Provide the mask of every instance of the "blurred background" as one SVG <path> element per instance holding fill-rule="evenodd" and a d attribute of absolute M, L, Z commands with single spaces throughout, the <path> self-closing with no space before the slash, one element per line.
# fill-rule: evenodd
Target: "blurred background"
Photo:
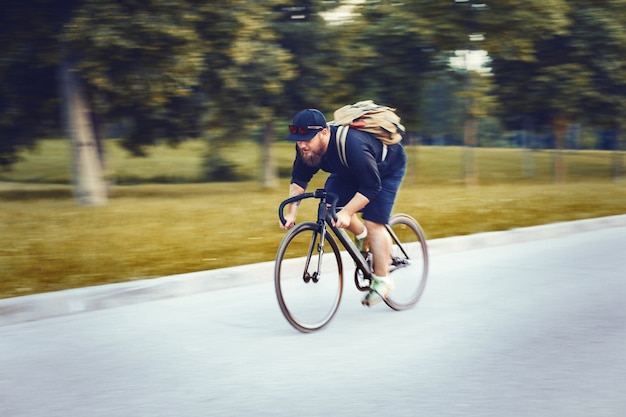
<path fill-rule="evenodd" d="M 147 0 L 108 1 L 76 0 L 53 3 L 41 0 L 6 0 L 0 20 L 0 166 L 8 170 L 20 157 L 20 150 L 33 148 L 41 139 L 71 135 L 75 145 L 74 173 L 86 204 L 103 200 L 98 182 L 106 168 L 105 139 L 115 139 L 134 156 L 147 156 L 152 145 L 167 143 L 173 146 L 198 137 L 206 143 L 202 180 L 232 180 L 236 175 L 236 162 L 228 159 L 226 150 L 239 141 L 256 140 L 266 149 L 259 181 L 266 187 L 276 186 L 277 170 L 270 148 L 275 139 L 281 139 L 291 116 L 301 108 L 316 107 L 332 119 L 332 110 L 366 98 L 396 108 L 408 130 L 407 144 L 573 149 L 622 150 L 626 92 L 626 0 L 533 0 L 521 1 L 437 0 L 383 1 L 378 0 L 242 1 Z M 623 176 L 622 158 L 615 158 L 614 175 Z"/>
<path fill-rule="evenodd" d="M 573 207 L 545 205 L 573 195 L 573 189 L 560 189 L 547 198 L 545 189 L 535 205 L 578 217 L 623 212 L 623 188 L 606 188 L 623 180 L 626 119 L 626 0 L 402 0 L 240 0 L 221 1 L 191 0 L 65 0 L 4 0 L 0 20 L 0 176 L 4 215 L 1 234 L 24 237 L 34 229 L 39 233 L 20 247 L 13 242 L 0 248 L 0 273 L 7 276 L 37 274 L 33 259 L 48 259 L 51 265 L 60 265 L 61 252 L 75 254 L 93 246 L 74 266 L 62 265 L 57 276 L 93 274 L 95 258 L 108 252 L 95 269 L 127 261 L 126 269 L 109 272 L 106 279 L 201 269 L 218 256 L 212 252 L 197 255 L 204 261 L 182 262 L 183 249 L 175 252 L 168 268 L 142 270 L 135 264 L 147 255 L 137 252 L 147 239 L 156 245 L 179 237 L 181 247 L 191 239 L 187 229 L 157 236 L 149 224 L 171 225 L 181 220 L 167 219 L 161 213 L 137 233 L 148 214 L 154 211 L 129 200 L 123 210 L 136 209 L 136 215 L 81 218 L 73 208 L 44 206 L 41 199 L 58 199 L 69 192 L 76 206 L 107 206 L 116 195 L 119 211 L 124 198 L 161 196 L 162 200 L 184 201 L 182 196 L 206 193 L 226 205 L 225 192 L 242 189 L 259 199 L 256 208 L 271 206 L 271 226 L 243 211 L 238 219 L 249 219 L 251 227 L 274 227 L 274 207 L 285 192 L 294 150 L 281 142 L 291 118 L 300 108 L 319 108 L 331 121 L 334 110 L 344 105 L 370 99 L 397 109 L 407 130 L 406 143 L 412 171 L 407 184 L 499 185 L 510 191 L 510 181 L 538 180 L 553 183 L 600 179 L 603 185 L 589 184 L 587 189 L 604 190 L 603 196 L 582 196 Z M 450 189 L 444 193 L 456 196 L 456 203 L 436 200 L 436 191 L 403 204 L 433 219 L 431 237 L 560 220 L 543 213 L 528 221 L 510 220 L 476 229 L 451 219 L 470 194 Z M 143 241 L 113 235 L 95 247 L 93 233 L 80 234 L 87 224 L 101 231 L 124 218 L 121 229 L 133 224 L 134 235 L 143 234 Z M 115 186 L 152 183 L 220 183 L 237 180 L 246 184 L 219 188 L 138 188 L 132 191 Z M 518 196 L 491 191 L 473 194 L 501 208 Z M 580 201 L 606 201 L 609 195 L 613 205 L 600 211 L 580 207 Z M 142 267 L 165 263 L 160 246 L 155 246 Z M 206 210 L 186 201 L 198 211 L 180 215 L 198 222 L 207 221 Z M 64 224 L 57 209 L 70 213 L 76 224 Z M 30 189 L 37 184 L 68 185 L 62 189 Z M 40 225 L 63 224 L 62 228 L 44 232 Z M 258 260 L 249 256 L 224 262 L 228 264 Z M 32 284 L 8 284 L 32 292 Z M 122 248 L 113 256 L 112 240 Z M 494 148 L 509 149 L 510 153 L 495 153 Z M 271 259 L 275 245 L 262 258 Z M 21 218 L 23 230 L 13 227 Z M 32 200 L 43 209 L 33 211 Z M 169 214 L 181 209 L 168 206 Z"/>

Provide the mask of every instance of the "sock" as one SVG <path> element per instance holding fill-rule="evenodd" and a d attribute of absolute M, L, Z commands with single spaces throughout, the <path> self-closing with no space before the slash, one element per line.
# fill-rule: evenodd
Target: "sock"
<path fill-rule="evenodd" d="M 358 235 L 355 236 L 356 239 L 359 240 L 365 239 L 367 236 L 367 228 L 364 228 L 364 231 Z"/>
<path fill-rule="evenodd" d="M 382 276 L 378 276 L 373 274 L 373 278 L 376 280 L 381 281 L 388 283 L 391 282 L 389 276 L 390 275 Z"/>

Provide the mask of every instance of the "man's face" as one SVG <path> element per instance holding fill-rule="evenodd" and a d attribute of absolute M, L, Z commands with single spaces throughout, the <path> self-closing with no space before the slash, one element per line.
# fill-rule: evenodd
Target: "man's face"
<path fill-rule="evenodd" d="M 309 141 L 303 142 L 297 142 L 298 151 L 301 157 L 305 163 L 309 166 L 313 167 L 318 166 L 321 162 L 321 160 L 325 154 L 327 148 L 323 140 L 323 135 L 326 133 L 327 129 L 323 129 L 315 136 Z"/>

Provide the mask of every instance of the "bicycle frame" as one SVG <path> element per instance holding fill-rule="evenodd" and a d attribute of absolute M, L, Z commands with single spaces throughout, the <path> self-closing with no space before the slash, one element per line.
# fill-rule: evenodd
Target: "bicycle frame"
<path fill-rule="evenodd" d="M 344 230 L 339 228 L 334 225 L 334 220 L 329 214 L 325 218 L 325 222 L 323 221 L 319 223 L 325 224 L 320 227 L 321 232 L 320 245 L 322 244 L 325 236 L 325 230 L 326 226 L 330 228 L 333 233 L 345 248 L 355 262 L 357 267 L 364 272 L 364 278 L 369 279 L 373 273 L 367 261 Z"/>
<path fill-rule="evenodd" d="M 318 204 L 318 211 L 316 223 L 319 227 L 320 238 L 318 244 L 318 253 L 322 255 L 324 251 L 324 243 L 328 227 L 341 243 L 351 257 L 356 262 L 356 267 L 362 271 L 364 279 L 371 279 L 373 272 L 369 264 L 344 230 L 335 226 L 336 214 L 337 209 L 336 205 L 338 198 L 335 194 L 328 192 L 324 189 L 318 189 L 312 193 L 307 193 L 287 199 L 279 206 L 279 217 L 284 225 L 285 221 L 283 214 L 284 207 L 288 204 L 293 203 L 308 198 L 317 198 L 320 200 Z M 392 239 L 400 248 L 405 256 L 407 256 L 406 251 L 389 225 L 385 225 Z M 310 280 L 317 281 L 321 267 L 322 256 L 319 255 L 317 270 L 312 276 L 304 277 L 306 281 Z M 308 271 L 312 250 L 308 251 L 305 271 Z M 313 245 L 316 239 L 316 235 L 312 236 L 311 245 Z"/>
<path fill-rule="evenodd" d="M 326 219 L 326 224 L 330 227 L 334 234 L 342 244 L 355 262 L 358 269 L 360 269 L 363 273 L 363 278 L 370 279 L 374 272 L 371 268 L 367 260 L 363 257 L 362 253 L 358 250 L 352 240 L 349 238 L 344 229 L 340 229 L 333 225 L 328 217 Z M 393 241 L 401 251 L 404 256 L 408 258 L 408 254 L 399 239 L 390 226 L 387 223 L 385 226 Z M 393 270 L 402 265 L 401 263 L 396 263 L 395 257 L 392 261 Z"/>

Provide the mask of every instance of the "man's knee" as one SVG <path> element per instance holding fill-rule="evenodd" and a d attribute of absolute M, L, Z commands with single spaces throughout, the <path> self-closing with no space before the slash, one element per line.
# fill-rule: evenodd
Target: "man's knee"
<path fill-rule="evenodd" d="M 364 220 L 365 227 L 367 228 L 368 232 L 369 233 L 373 233 L 380 232 L 385 230 L 385 225 L 383 224 L 367 220 Z"/>

